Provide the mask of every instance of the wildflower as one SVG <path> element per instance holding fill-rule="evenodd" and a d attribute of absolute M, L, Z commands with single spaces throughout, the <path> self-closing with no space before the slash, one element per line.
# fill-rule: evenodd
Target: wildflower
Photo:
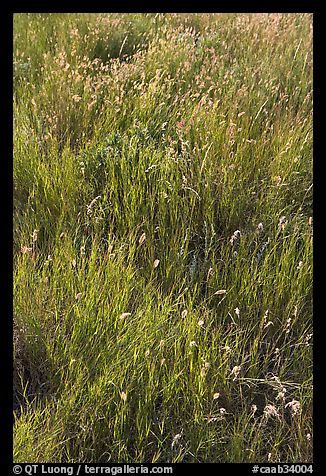
<path fill-rule="evenodd" d="M 259 223 L 257 227 L 257 230 L 260 232 L 262 232 L 264 229 L 263 223 Z"/>
<path fill-rule="evenodd" d="M 178 129 L 181 129 L 185 127 L 185 123 L 182 119 L 179 123 L 178 121 L 176 125 Z"/>
<path fill-rule="evenodd" d="M 190 343 L 190 347 L 192 347 L 196 346 L 197 347 L 198 346 L 196 342 L 195 341 L 191 341 Z"/>
<path fill-rule="evenodd" d="M 223 416 L 227 413 L 225 407 L 224 409 L 223 407 L 219 409 L 221 415 Z"/>
<path fill-rule="evenodd" d="M 156 259 L 155 258 L 153 265 L 153 267 L 154 269 L 158 267 L 160 262 L 160 260 Z"/>
<path fill-rule="evenodd" d="M 240 310 L 237 306 L 235 309 L 236 316 L 237 315 L 239 318 L 240 314 Z"/>
<path fill-rule="evenodd" d="M 220 397 L 220 393 L 219 392 L 215 392 L 217 393 L 214 393 L 213 398 L 213 400 L 215 400 L 219 398 Z"/>
<path fill-rule="evenodd" d="M 292 415 L 297 415 L 300 411 L 301 407 L 300 402 L 296 400 L 293 400 L 289 402 L 285 405 L 285 408 L 289 408 L 291 412 Z"/>
<path fill-rule="evenodd" d="M 122 391 L 121 394 L 121 398 L 125 403 L 127 399 L 127 392 Z"/>
<path fill-rule="evenodd" d="M 139 244 L 140 246 L 145 242 L 146 238 L 146 233 L 142 233 L 142 234 L 139 239 Z"/>
<path fill-rule="evenodd" d="M 181 314 L 181 317 L 184 318 L 187 316 L 188 312 L 186 309 L 184 309 Z"/>
<path fill-rule="evenodd" d="M 233 367 L 233 368 L 231 372 L 231 375 L 234 375 L 234 379 L 232 380 L 236 380 L 236 379 L 238 376 L 241 370 L 241 366 L 237 366 Z"/>
<path fill-rule="evenodd" d="M 311 434 L 309 433 L 307 433 L 306 438 L 309 442 L 311 439 Z"/>
<path fill-rule="evenodd" d="M 120 320 L 122 320 L 131 315 L 131 313 L 129 312 L 124 312 L 126 313 L 122 313 L 119 317 Z"/>
<path fill-rule="evenodd" d="M 199 320 L 198 323 L 199 326 L 202 327 L 204 326 L 204 321 L 203 320 Z"/>
<path fill-rule="evenodd" d="M 253 415 L 256 413 L 257 409 L 257 405 L 253 404 L 251 407 Z"/>
<path fill-rule="evenodd" d="M 270 404 L 269 404 L 265 406 L 264 411 L 264 415 L 267 419 L 270 417 L 275 417 L 279 419 L 280 417 L 278 412 L 275 406 Z"/>
<path fill-rule="evenodd" d="M 298 270 L 302 268 L 303 264 L 303 261 L 300 261 L 297 267 Z"/>

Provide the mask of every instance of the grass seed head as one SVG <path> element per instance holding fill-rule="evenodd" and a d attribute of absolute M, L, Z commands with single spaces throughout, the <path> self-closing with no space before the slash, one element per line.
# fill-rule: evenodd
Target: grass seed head
<path fill-rule="evenodd" d="M 226 294 L 226 289 L 222 289 L 217 291 L 213 294 L 216 295 L 222 295 Z"/>
<path fill-rule="evenodd" d="M 280 419 L 280 416 L 275 406 L 271 404 L 267 404 L 269 405 L 266 405 L 263 412 L 266 419 L 270 419 L 268 418 L 273 417 L 279 419 Z"/>
<path fill-rule="evenodd" d="M 131 315 L 131 313 L 129 312 L 124 312 L 126 313 L 122 313 L 119 317 L 120 320 L 123 320 L 127 317 Z"/>
<path fill-rule="evenodd" d="M 296 400 L 293 400 L 289 402 L 285 405 L 285 408 L 289 408 L 290 411 L 293 416 L 299 414 L 301 409 L 301 407 L 300 402 Z"/>
<path fill-rule="evenodd" d="M 181 314 L 181 317 L 184 319 L 186 317 L 188 313 L 187 309 L 184 309 Z"/>
<path fill-rule="evenodd" d="M 139 241 L 138 241 L 140 246 L 145 242 L 146 238 L 146 234 L 145 232 L 143 233 L 142 234 L 139 239 Z"/>

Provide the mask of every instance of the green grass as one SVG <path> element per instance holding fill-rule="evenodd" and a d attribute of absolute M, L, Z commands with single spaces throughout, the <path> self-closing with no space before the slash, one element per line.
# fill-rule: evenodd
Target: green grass
<path fill-rule="evenodd" d="M 304 14 L 14 14 L 14 462 L 312 462 L 312 16 Z"/>

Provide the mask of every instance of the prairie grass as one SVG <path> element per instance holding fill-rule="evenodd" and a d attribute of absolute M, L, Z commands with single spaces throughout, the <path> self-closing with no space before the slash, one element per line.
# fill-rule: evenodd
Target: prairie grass
<path fill-rule="evenodd" d="M 24 462 L 312 462 L 312 15 L 302 14 L 14 14 L 14 461 Z"/>

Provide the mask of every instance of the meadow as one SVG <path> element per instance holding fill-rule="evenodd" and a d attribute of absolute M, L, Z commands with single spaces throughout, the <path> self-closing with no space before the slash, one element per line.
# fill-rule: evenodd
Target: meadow
<path fill-rule="evenodd" d="M 14 265 L 14 426 L 14 462 L 134 462 L 170 463 L 191 462 L 309 462 L 313 461 L 312 398 L 312 246 L 313 242 L 312 193 L 312 14 L 29 14 L 14 14 L 14 199 L 13 261 Z"/>

